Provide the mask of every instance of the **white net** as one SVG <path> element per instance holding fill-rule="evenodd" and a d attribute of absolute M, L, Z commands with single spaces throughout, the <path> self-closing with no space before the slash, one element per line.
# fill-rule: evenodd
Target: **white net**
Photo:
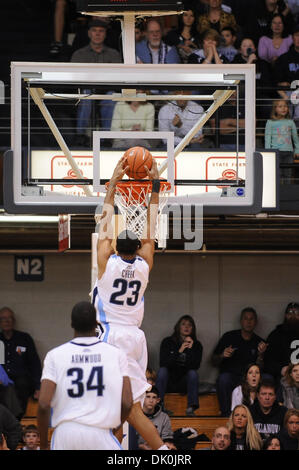
<path fill-rule="evenodd" d="M 119 182 L 117 185 L 115 195 L 115 202 L 124 220 L 126 229 L 130 230 L 136 234 L 139 239 L 141 239 L 147 218 L 147 208 L 150 198 L 152 185 L 151 182 L 127 182 Z M 170 182 L 161 181 L 159 197 L 159 210 L 155 232 L 155 240 L 159 242 L 163 237 L 164 239 L 163 216 L 162 211 L 167 201 L 171 188 Z"/>

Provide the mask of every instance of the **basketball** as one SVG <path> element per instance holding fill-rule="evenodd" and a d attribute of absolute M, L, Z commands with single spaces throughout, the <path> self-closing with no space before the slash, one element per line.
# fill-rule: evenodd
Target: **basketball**
<path fill-rule="evenodd" d="M 132 147 L 125 152 L 124 156 L 126 157 L 127 163 L 129 167 L 128 171 L 126 173 L 130 178 L 139 179 L 144 179 L 147 175 L 144 165 L 146 165 L 148 169 L 151 169 L 152 165 L 153 158 L 151 154 L 148 150 L 143 147 Z"/>

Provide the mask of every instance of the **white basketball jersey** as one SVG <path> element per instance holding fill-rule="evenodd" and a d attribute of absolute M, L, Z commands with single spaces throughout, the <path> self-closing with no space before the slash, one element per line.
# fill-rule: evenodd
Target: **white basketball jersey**
<path fill-rule="evenodd" d="M 148 283 L 149 271 L 148 263 L 142 258 L 138 256 L 131 261 L 123 260 L 119 255 L 112 255 L 107 262 L 106 269 L 101 279 L 96 281 L 96 285 L 93 291 L 93 297 L 92 302 L 97 310 L 97 320 L 102 323 L 114 323 L 128 325 L 140 326 L 142 322 L 144 313 L 144 293 Z"/>
<path fill-rule="evenodd" d="M 128 365 L 126 356 L 120 349 L 100 341 L 95 337 L 79 337 L 49 351 L 44 360 L 42 379 L 47 379 L 52 381 L 57 385 L 51 405 L 53 409 L 52 420 L 52 426 L 56 427 L 63 422 L 75 422 L 100 428 L 113 429 L 121 424 L 121 401 L 123 381 L 123 376 L 128 376 Z"/>

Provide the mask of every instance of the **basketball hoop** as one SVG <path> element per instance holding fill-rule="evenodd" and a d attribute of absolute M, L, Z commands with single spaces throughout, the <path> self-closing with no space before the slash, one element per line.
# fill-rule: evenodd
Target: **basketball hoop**
<path fill-rule="evenodd" d="M 144 228 L 147 218 L 147 208 L 150 198 L 152 187 L 152 181 L 148 180 L 141 181 L 131 180 L 125 180 L 117 182 L 116 186 L 115 197 L 115 203 L 124 219 L 126 229 L 135 233 L 140 240 L 142 237 Z M 171 190 L 171 185 L 168 181 L 164 181 L 160 180 L 159 205 L 159 209 L 155 234 L 155 240 L 159 242 L 164 239 L 164 244 L 166 238 L 163 221 L 163 216 L 162 211 L 166 203 L 169 194 Z M 108 190 L 109 185 L 109 181 L 105 185 Z"/>

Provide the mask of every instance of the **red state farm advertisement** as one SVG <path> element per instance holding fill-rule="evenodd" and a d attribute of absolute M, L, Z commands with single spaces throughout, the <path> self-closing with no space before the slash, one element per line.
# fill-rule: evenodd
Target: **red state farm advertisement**
<path fill-rule="evenodd" d="M 78 179 L 78 178 L 75 172 L 70 166 L 65 156 L 54 156 L 51 160 L 51 179 Z M 74 159 L 80 171 L 82 179 L 93 179 L 93 156 L 73 156 Z M 67 183 L 66 185 L 62 185 L 63 191 L 66 194 L 74 196 L 84 196 L 83 186 L 76 184 L 71 185 Z M 57 186 L 51 185 L 51 191 L 59 190 Z"/>
<path fill-rule="evenodd" d="M 236 180 L 237 177 L 245 180 L 245 170 L 246 168 L 245 157 L 238 157 L 238 165 L 235 157 L 221 156 L 213 156 L 206 159 L 206 172 L 205 179 L 209 180 Z M 206 192 L 211 191 L 215 191 L 215 187 L 211 186 L 206 186 Z M 220 191 L 223 186 L 217 186 Z"/>

